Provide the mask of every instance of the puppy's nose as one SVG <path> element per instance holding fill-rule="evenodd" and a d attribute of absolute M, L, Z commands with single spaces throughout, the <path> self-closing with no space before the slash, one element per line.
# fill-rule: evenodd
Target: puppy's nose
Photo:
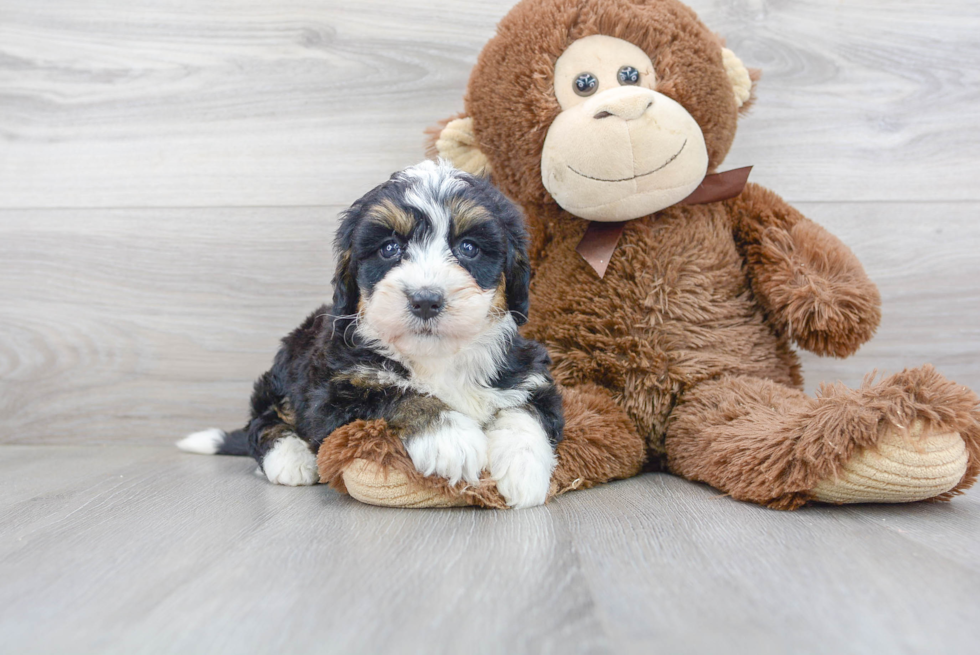
<path fill-rule="evenodd" d="M 409 307 L 412 314 L 424 320 L 428 320 L 438 315 L 443 308 L 444 304 L 444 298 L 441 293 L 428 289 L 424 289 L 408 294 Z"/>

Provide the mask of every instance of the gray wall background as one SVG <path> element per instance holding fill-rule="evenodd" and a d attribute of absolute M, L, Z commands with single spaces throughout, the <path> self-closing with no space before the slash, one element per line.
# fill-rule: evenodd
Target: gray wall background
<path fill-rule="evenodd" d="M 200 4 L 175 0 L 107 0 L 103 2 L 0 0 L 0 444 L 161 444 L 204 426 L 235 427 L 244 421 L 251 381 L 268 366 L 280 337 L 330 294 L 331 239 L 338 211 L 393 172 L 422 158 L 423 129 L 460 110 L 469 69 L 511 2 L 244 0 Z M 843 362 L 804 356 L 808 390 L 837 379 L 857 385 L 865 374 L 933 362 L 954 379 L 980 390 L 980 5 L 973 0 L 808 2 L 691 0 L 691 4 L 749 66 L 764 69 L 756 106 L 742 124 L 726 168 L 754 164 L 753 180 L 770 187 L 842 238 L 856 252 L 883 293 L 884 313 L 878 336 L 855 356 Z"/>

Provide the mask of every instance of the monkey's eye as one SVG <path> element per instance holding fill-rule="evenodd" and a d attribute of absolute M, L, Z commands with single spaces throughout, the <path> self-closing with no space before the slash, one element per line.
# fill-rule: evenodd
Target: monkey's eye
<path fill-rule="evenodd" d="M 379 255 L 384 259 L 392 259 L 401 255 L 402 251 L 401 244 L 396 240 L 389 240 L 384 243 L 379 250 Z"/>
<path fill-rule="evenodd" d="M 622 85 L 635 85 L 639 83 L 640 73 L 636 68 L 632 66 L 627 65 L 620 68 L 617 75 L 619 83 Z"/>
<path fill-rule="evenodd" d="M 580 96 L 590 96 L 598 89 L 599 83 L 598 79 L 592 74 L 587 72 L 583 72 L 576 77 L 573 83 L 573 87 L 576 94 Z"/>
<path fill-rule="evenodd" d="M 471 240 L 467 239 L 460 242 L 458 249 L 459 253 L 464 257 L 471 259 L 476 257 L 480 252 L 480 248 Z"/>

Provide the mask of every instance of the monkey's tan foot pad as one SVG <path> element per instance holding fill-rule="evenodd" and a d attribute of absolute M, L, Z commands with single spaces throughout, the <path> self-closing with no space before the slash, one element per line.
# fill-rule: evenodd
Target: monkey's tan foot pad
<path fill-rule="evenodd" d="M 388 469 L 375 462 L 363 459 L 354 459 L 343 473 L 344 484 L 350 496 L 363 503 L 380 506 L 407 508 L 429 508 L 466 506 L 470 503 L 462 496 L 452 496 L 437 488 L 422 485 L 412 480 L 402 471 L 392 468 Z"/>
<path fill-rule="evenodd" d="M 933 498 L 953 489 L 965 475 L 969 458 L 964 441 L 957 432 L 932 432 L 920 421 L 916 421 L 909 430 L 893 430 L 884 435 L 874 448 L 862 449 L 847 462 L 837 476 L 823 481 L 810 492 L 815 501 L 837 504 L 864 503 L 899 503 L 919 501 Z"/>

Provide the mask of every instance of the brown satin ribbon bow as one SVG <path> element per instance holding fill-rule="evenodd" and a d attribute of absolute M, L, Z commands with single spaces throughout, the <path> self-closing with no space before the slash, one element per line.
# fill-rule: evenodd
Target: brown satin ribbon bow
<path fill-rule="evenodd" d="M 628 221 L 616 222 L 601 222 L 591 221 L 576 250 L 598 274 L 602 278 Z M 706 176 L 696 190 L 677 204 L 684 205 L 706 204 L 730 199 L 740 195 L 746 184 L 752 167 L 749 166 Z"/>

